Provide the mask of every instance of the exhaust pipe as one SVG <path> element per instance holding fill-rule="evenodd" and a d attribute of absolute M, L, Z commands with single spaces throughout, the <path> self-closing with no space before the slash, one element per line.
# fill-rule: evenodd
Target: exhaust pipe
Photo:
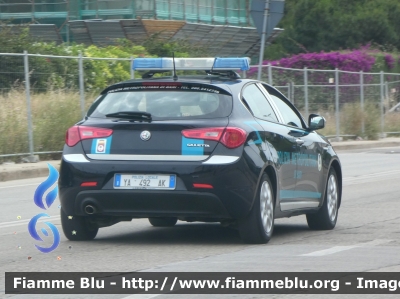
<path fill-rule="evenodd" d="M 97 210 L 94 206 L 90 205 L 86 205 L 84 209 L 85 213 L 89 215 L 95 214 L 97 211 Z"/>

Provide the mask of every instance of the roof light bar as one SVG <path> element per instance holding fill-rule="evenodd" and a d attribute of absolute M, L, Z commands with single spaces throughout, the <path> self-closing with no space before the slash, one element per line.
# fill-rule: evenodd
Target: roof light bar
<path fill-rule="evenodd" d="M 175 58 L 175 62 L 176 70 L 240 70 L 244 71 L 249 70 L 250 66 L 250 58 L 246 57 L 239 58 Z M 173 70 L 173 58 L 137 58 L 134 59 L 132 68 L 135 70 Z"/>

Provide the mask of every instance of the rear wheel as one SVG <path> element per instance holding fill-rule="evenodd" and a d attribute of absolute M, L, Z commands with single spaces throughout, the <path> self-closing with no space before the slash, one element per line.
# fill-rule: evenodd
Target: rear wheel
<path fill-rule="evenodd" d="M 98 227 L 94 224 L 90 223 L 88 217 L 80 216 L 68 216 L 61 208 L 61 219 L 62 227 L 64 234 L 69 240 L 74 241 L 78 241 L 91 240 L 95 238 L 98 232 Z"/>
<path fill-rule="evenodd" d="M 306 215 L 309 228 L 316 230 L 330 230 L 334 228 L 336 224 L 338 215 L 338 197 L 339 191 L 337 177 L 335 170 L 331 168 L 328 175 L 327 185 L 325 193 L 324 203 L 320 209 L 317 213 L 309 214 Z"/>
<path fill-rule="evenodd" d="M 250 214 L 243 220 L 239 222 L 239 233 L 243 241 L 247 243 L 267 243 L 270 239 L 272 235 L 274 227 L 274 195 L 271 182 L 268 176 L 265 173 L 262 177 L 258 193 Z"/>
<path fill-rule="evenodd" d="M 164 217 L 160 218 L 152 217 L 150 218 L 148 218 L 152 226 L 159 227 L 170 227 L 174 226 L 177 222 L 178 219 L 175 217 Z"/>

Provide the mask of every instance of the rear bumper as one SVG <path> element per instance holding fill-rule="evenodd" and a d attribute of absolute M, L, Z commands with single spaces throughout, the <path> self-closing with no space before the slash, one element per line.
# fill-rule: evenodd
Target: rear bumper
<path fill-rule="evenodd" d="M 249 164 L 243 157 L 231 164 L 215 165 L 209 165 L 194 161 L 190 162 L 126 161 L 101 161 L 91 160 L 86 163 L 74 162 L 62 160 L 59 181 L 59 196 L 63 210 L 69 215 L 85 215 L 84 208 L 87 205 L 95 206 L 99 215 L 112 216 L 145 218 L 150 217 L 165 217 L 223 219 L 237 219 L 246 215 L 251 207 L 257 182 L 258 175 L 251 172 L 259 170 L 249 168 Z M 160 174 L 176 174 L 177 184 L 175 190 L 114 189 L 113 184 L 115 173 Z M 212 185 L 214 189 L 202 189 L 194 188 L 193 183 L 208 184 Z M 81 182 L 97 182 L 97 187 L 81 187 Z"/>
<path fill-rule="evenodd" d="M 154 217 L 171 217 L 216 218 L 230 218 L 229 214 L 217 196 L 211 193 L 203 192 L 175 191 L 169 192 L 134 190 L 90 190 L 79 192 L 75 200 L 74 207 L 74 215 L 86 215 L 83 208 L 87 205 L 91 205 L 95 207 L 96 213 L 111 216 L 128 216 L 141 218 Z"/>

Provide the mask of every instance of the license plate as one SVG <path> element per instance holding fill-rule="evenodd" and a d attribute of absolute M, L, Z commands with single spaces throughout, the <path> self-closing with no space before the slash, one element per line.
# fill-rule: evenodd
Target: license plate
<path fill-rule="evenodd" d="M 167 189 L 171 190 L 175 189 L 176 185 L 176 175 L 158 175 L 136 174 L 115 174 L 114 181 L 114 188 L 123 189 Z"/>

